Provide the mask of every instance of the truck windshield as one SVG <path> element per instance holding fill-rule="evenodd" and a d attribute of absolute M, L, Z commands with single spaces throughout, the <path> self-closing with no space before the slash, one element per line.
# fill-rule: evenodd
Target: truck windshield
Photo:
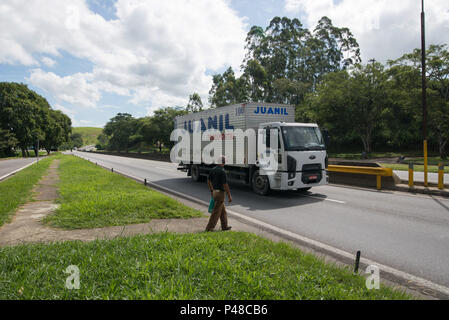
<path fill-rule="evenodd" d="M 282 127 L 282 132 L 286 151 L 304 151 L 321 150 L 325 150 L 325 144 L 321 133 L 318 127 L 310 127 L 290 126 L 288 127 Z"/>

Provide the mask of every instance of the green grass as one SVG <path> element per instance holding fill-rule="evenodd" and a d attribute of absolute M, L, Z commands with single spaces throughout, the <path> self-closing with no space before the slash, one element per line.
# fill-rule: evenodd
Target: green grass
<path fill-rule="evenodd" d="M 443 163 L 446 165 L 444 166 L 449 166 L 449 159 L 444 160 L 439 157 L 428 157 L 428 164 L 438 166 L 439 163 Z M 406 158 L 406 160 L 404 160 L 408 163 L 411 162 L 415 164 L 418 164 L 423 165 L 424 161 L 424 158 L 422 157 L 417 157 L 413 158 Z"/>
<path fill-rule="evenodd" d="M 407 164 L 395 164 L 381 163 L 382 167 L 390 168 L 394 170 L 404 171 L 408 171 L 409 167 Z M 438 173 L 438 166 L 434 166 L 430 165 L 428 167 L 428 172 L 434 173 Z M 417 172 L 424 172 L 424 166 L 422 165 L 414 165 L 414 171 Z M 445 169 L 444 171 L 445 173 L 449 173 L 449 167 L 445 165 Z"/>
<path fill-rule="evenodd" d="M 148 188 L 130 179 L 96 166 L 88 161 L 71 156 L 59 156 L 61 160 L 59 171 L 60 181 L 59 187 L 60 197 L 58 201 L 62 206 L 52 215 L 46 217 L 44 221 L 53 226 L 68 229 L 93 228 L 111 226 L 145 223 L 153 219 L 182 218 L 201 217 L 202 212 L 188 207 L 169 197 Z"/>
<path fill-rule="evenodd" d="M 25 156 L 26 157 L 22 157 L 22 153 L 19 149 L 18 151 L 16 151 L 14 156 L 2 158 L 0 158 L 0 161 L 3 160 L 15 159 L 20 158 L 34 158 L 36 157 L 34 151 L 35 150 L 30 150 L 29 153 L 29 157 Z M 39 151 L 39 155 L 40 157 L 45 156 L 47 156 L 47 152 L 45 151 Z"/>
<path fill-rule="evenodd" d="M 410 299 L 411 297 L 393 289 L 381 286 L 380 290 L 367 290 L 364 277 L 353 275 L 349 270 L 327 264 L 284 243 L 276 243 L 248 233 L 221 233 L 217 232 L 181 235 L 166 233 L 83 243 L 78 241 L 61 243 L 24 245 L 0 248 L 0 299 L 160 299 L 164 300 L 181 299 L 249 299 L 286 299 Z M 64 288 L 68 274 L 63 273 L 69 265 L 76 265 L 80 271 L 80 288 L 72 290 Z"/>
<path fill-rule="evenodd" d="M 410 157 L 415 157 L 420 155 L 420 152 L 416 151 L 408 151 L 400 153 L 396 152 L 374 152 L 367 154 L 367 158 L 369 159 L 384 158 L 397 158 L 401 156 Z M 329 152 L 329 157 L 332 158 L 336 158 L 350 160 L 361 160 L 362 158 L 362 154 L 361 152 L 357 153 L 341 153 Z"/>
<path fill-rule="evenodd" d="M 77 133 L 81 134 L 83 141 L 83 145 L 95 145 L 98 143 L 97 136 L 101 134 L 103 130 L 102 128 L 90 127 L 74 127 L 72 130 L 72 134 Z"/>
<path fill-rule="evenodd" d="M 19 206 L 25 203 L 30 197 L 33 186 L 36 185 L 44 173 L 48 168 L 53 158 L 51 157 L 40 160 L 38 165 L 35 164 L 19 172 L 6 180 L 0 182 L 0 226 L 10 221 L 11 217 Z"/>

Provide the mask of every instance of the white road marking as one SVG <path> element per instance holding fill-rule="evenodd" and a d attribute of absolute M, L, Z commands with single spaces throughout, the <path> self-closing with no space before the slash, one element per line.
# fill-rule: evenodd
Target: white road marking
<path fill-rule="evenodd" d="M 35 163 L 37 162 L 34 161 L 29 164 L 12 172 L 9 173 L 1 177 L 0 176 L 0 181 L 1 181 L 17 173 L 34 164 Z"/>
<path fill-rule="evenodd" d="M 176 173 L 172 170 L 174 169 L 168 169 L 160 167 L 154 167 L 158 169 L 159 169 L 173 173 Z"/>
<path fill-rule="evenodd" d="M 347 202 L 343 201 L 332 199 L 320 197 L 308 195 L 305 195 L 306 197 L 322 200 L 333 202 L 341 204 L 347 204 L 345 203 Z"/>

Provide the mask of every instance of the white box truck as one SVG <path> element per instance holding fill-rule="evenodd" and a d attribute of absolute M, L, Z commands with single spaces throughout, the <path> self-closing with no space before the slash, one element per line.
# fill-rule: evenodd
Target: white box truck
<path fill-rule="evenodd" d="M 278 162 L 276 170 L 273 174 L 265 174 L 260 162 L 262 154 L 258 153 L 257 149 L 249 147 L 249 139 L 239 142 L 235 141 L 235 137 L 229 136 L 233 143 L 232 157 L 244 159 L 242 164 L 227 158 L 225 169 L 229 180 L 250 185 L 257 194 L 264 195 L 268 194 L 270 190 L 297 190 L 304 191 L 316 186 L 328 184 L 328 177 L 327 173 L 328 159 L 326 149 L 326 143 L 327 137 L 323 136 L 317 124 L 295 123 L 295 106 L 288 105 L 265 103 L 242 103 L 176 117 L 175 121 L 175 129 L 180 129 L 193 134 L 194 130 L 200 130 L 204 132 L 208 130 L 216 130 L 222 134 L 223 145 L 225 150 L 228 137 L 225 132 L 239 129 L 244 131 L 251 129 L 261 133 L 264 143 L 271 141 L 270 132 L 276 132 L 278 137 L 277 149 L 273 153 Z M 195 181 L 205 180 L 214 164 L 207 164 L 201 161 L 195 160 L 194 147 L 188 149 L 189 154 L 179 164 L 178 170 L 186 172 Z M 211 142 L 202 141 L 200 153 Z M 189 141 L 192 145 L 193 138 Z"/>

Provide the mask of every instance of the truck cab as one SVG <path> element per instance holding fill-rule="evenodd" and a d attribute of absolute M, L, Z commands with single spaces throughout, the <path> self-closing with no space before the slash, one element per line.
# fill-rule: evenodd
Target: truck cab
<path fill-rule="evenodd" d="M 260 168 L 252 174 L 251 185 L 255 192 L 262 195 L 267 194 L 270 190 L 308 190 L 313 187 L 328 184 L 327 166 L 328 162 L 325 140 L 317 124 L 313 124 L 273 122 L 260 124 L 258 128 L 263 130 L 264 138 L 264 143 L 270 148 L 271 133 L 277 132 L 278 139 L 277 150 L 274 150 L 274 156 L 277 161 L 277 168 L 276 172 L 268 172 L 263 169 L 263 160 L 259 158 L 255 165 Z"/>

